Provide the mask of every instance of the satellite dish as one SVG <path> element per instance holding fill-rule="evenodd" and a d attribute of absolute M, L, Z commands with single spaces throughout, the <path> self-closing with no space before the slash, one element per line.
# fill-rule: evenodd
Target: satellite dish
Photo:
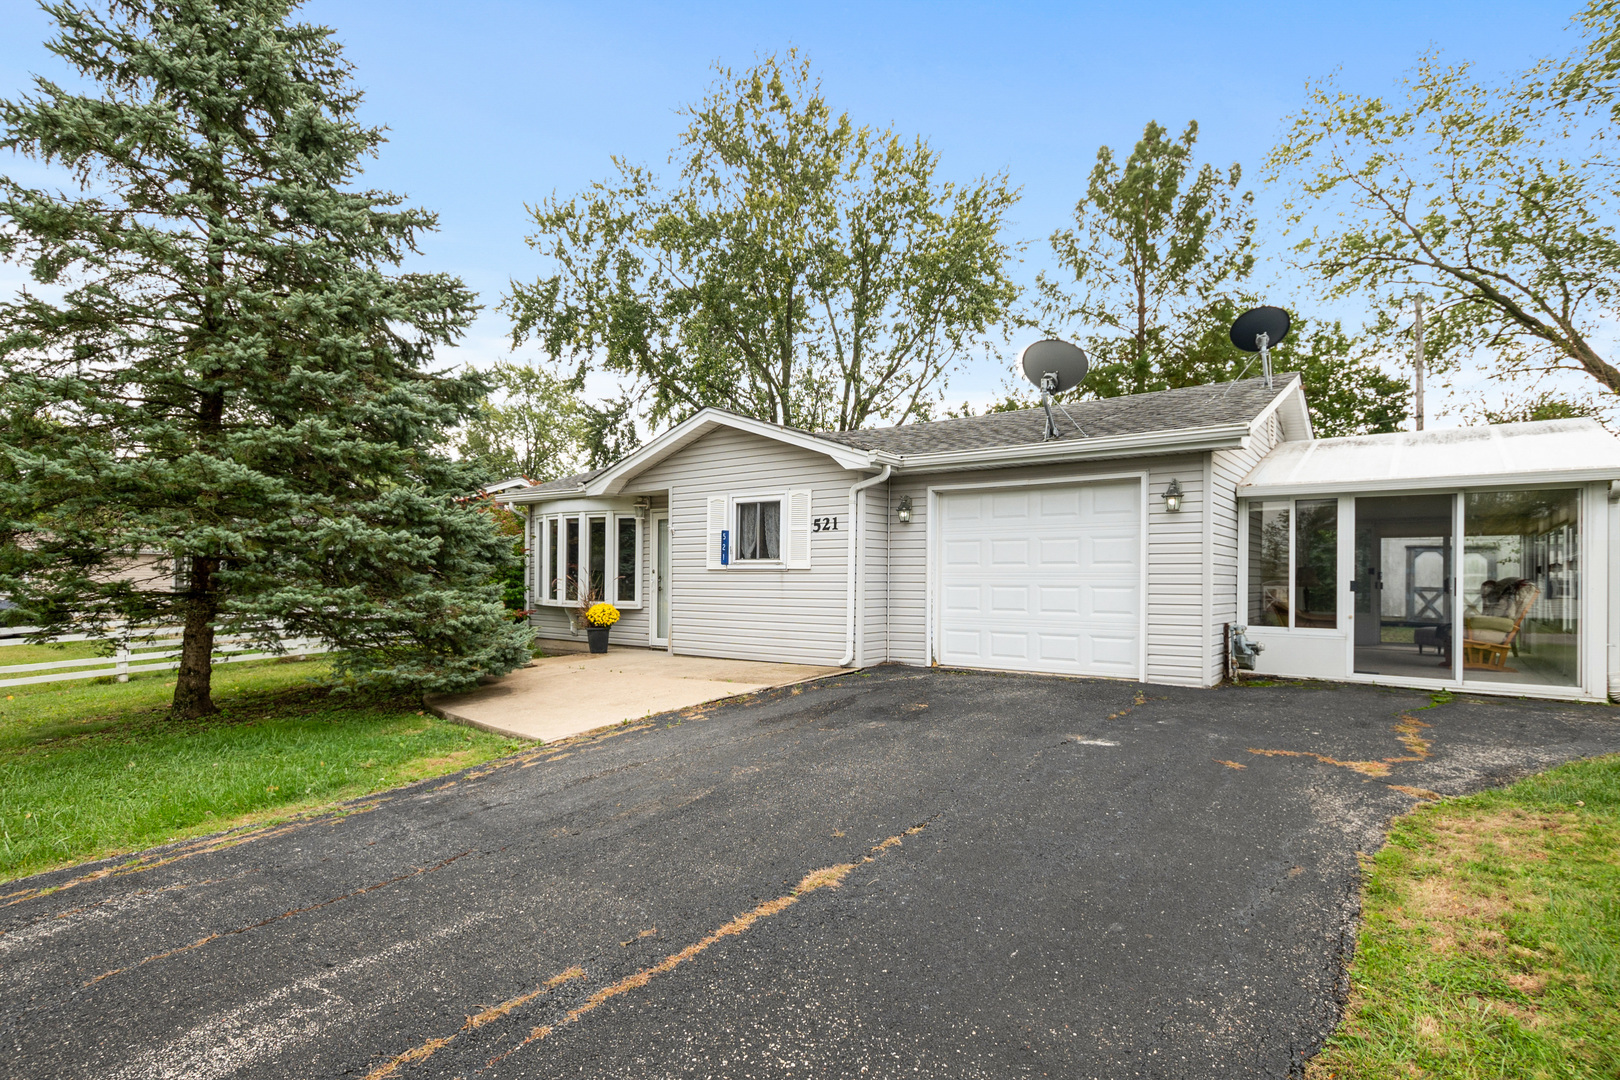
<path fill-rule="evenodd" d="M 1287 311 L 1275 306 L 1260 306 L 1245 312 L 1236 319 L 1230 330 L 1230 339 L 1237 348 L 1250 353 L 1259 352 L 1264 348 L 1275 347 L 1281 343 L 1289 331 L 1291 324 Z M 1258 340 L 1263 333 L 1267 339 L 1263 345 Z"/>
<path fill-rule="evenodd" d="M 1046 426 L 1043 441 L 1058 438 L 1058 432 L 1052 412 L 1052 395 L 1072 389 L 1080 385 L 1089 369 L 1089 361 L 1085 352 L 1074 344 L 1057 339 L 1043 339 L 1027 346 L 1021 351 L 1019 365 L 1025 377 L 1040 389 L 1043 408 L 1046 413 Z M 1073 424 L 1073 419 L 1059 404 L 1059 408 Z M 1083 438 L 1086 433 L 1075 424 Z"/>
<path fill-rule="evenodd" d="M 1241 350 L 1252 353 L 1258 352 L 1262 360 L 1263 377 L 1268 388 L 1272 388 L 1272 375 L 1269 348 L 1280 344 L 1286 336 L 1290 328 L 1290 318 L 1285 310 L 1274 306 L 1261 306 L 1246 311 L 1235 320 L 1230 331 L 1230 338 L 1233 344 Z"/>
<path fill-rule="evenodd" d="M 1087 373 L 1090 363 L 1085 352 L 1074 344 L 1057 339 L 1045 339 L 1026 346 L 1020 354 L 1020 366 L 1024 377 L 1047 394 L 1065 392 L 1079 385 Z"/>

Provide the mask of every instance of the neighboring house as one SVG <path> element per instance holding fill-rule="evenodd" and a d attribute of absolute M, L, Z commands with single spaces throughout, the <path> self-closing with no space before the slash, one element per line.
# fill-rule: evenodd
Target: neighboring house
<path fill-rule="evenodd" d="M 1297 375 L 1073 403 L 1048 442 L 1041 410 L 815 435 L 708 408 L 609 467 L 498 495 L 528 513 L 529 603 L 540 638 L 584 638 L 572 615 L 582 589 L 622 608 L 613 641 L 687 654 L 829 665 L 932 664 L 1211 686 L 1224 678 L 1227 627 L 1245 625 L 1265 648 L 1257 670 L 1270 674 L 1597 699 L 1620 687 L 1620 568 L 1610 550 L 1620 545 L 1620 509 L 1610 485 L 1620 477 L 1620 443 L 1587 419 L 1327 440 L 1314 439 Z"/>
<path fill-rule="evenodd" d="M 487 486 L 479 491 L 479 497 L 496 497 L 534 486 L 532 481 L 522 477 L 512 477 Z"/>

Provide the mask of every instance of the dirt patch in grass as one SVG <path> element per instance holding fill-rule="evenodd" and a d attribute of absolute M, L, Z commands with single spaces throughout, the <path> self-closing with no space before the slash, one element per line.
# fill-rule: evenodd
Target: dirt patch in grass
<path fill-rule="evenodd" d="M 1384 1077 L 1483 1078 L 1620 1077 L 1620 756 L 1566 765 L 1501 791 L 1420 807 L 1396 824 L 1387 847 L 1368 864 L 1361 935 L 1351 973 L 1351 996 L 1341 1028 L 1307 1070 L 1311 1080 Z"/>

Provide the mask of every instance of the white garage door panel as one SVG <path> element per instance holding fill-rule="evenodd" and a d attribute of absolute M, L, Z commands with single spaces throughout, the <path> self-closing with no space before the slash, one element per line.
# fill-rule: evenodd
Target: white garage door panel
<path fill-rule="evenodd" d="M 1139 674 L 1142 617 L 1140 487 L 1136 480 L 941 495 L 939 658 L 942 663 L 1030 671 L 1134 677 Z"/>

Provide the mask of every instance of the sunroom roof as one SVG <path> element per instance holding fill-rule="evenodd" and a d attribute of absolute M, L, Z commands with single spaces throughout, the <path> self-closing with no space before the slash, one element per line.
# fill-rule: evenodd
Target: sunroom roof
<path fill-rule="evenodd" d="M 1280 443 L 1239 484 L 1238 495 L 1259 496 L 1328 492 L 1412 490 L 1458 486 L 1485 486 L 1527 482 L 1577 482 L 1620 479 L 1620 441 L 1589 417 L 1481 427 L 1443 429 Z"/>

